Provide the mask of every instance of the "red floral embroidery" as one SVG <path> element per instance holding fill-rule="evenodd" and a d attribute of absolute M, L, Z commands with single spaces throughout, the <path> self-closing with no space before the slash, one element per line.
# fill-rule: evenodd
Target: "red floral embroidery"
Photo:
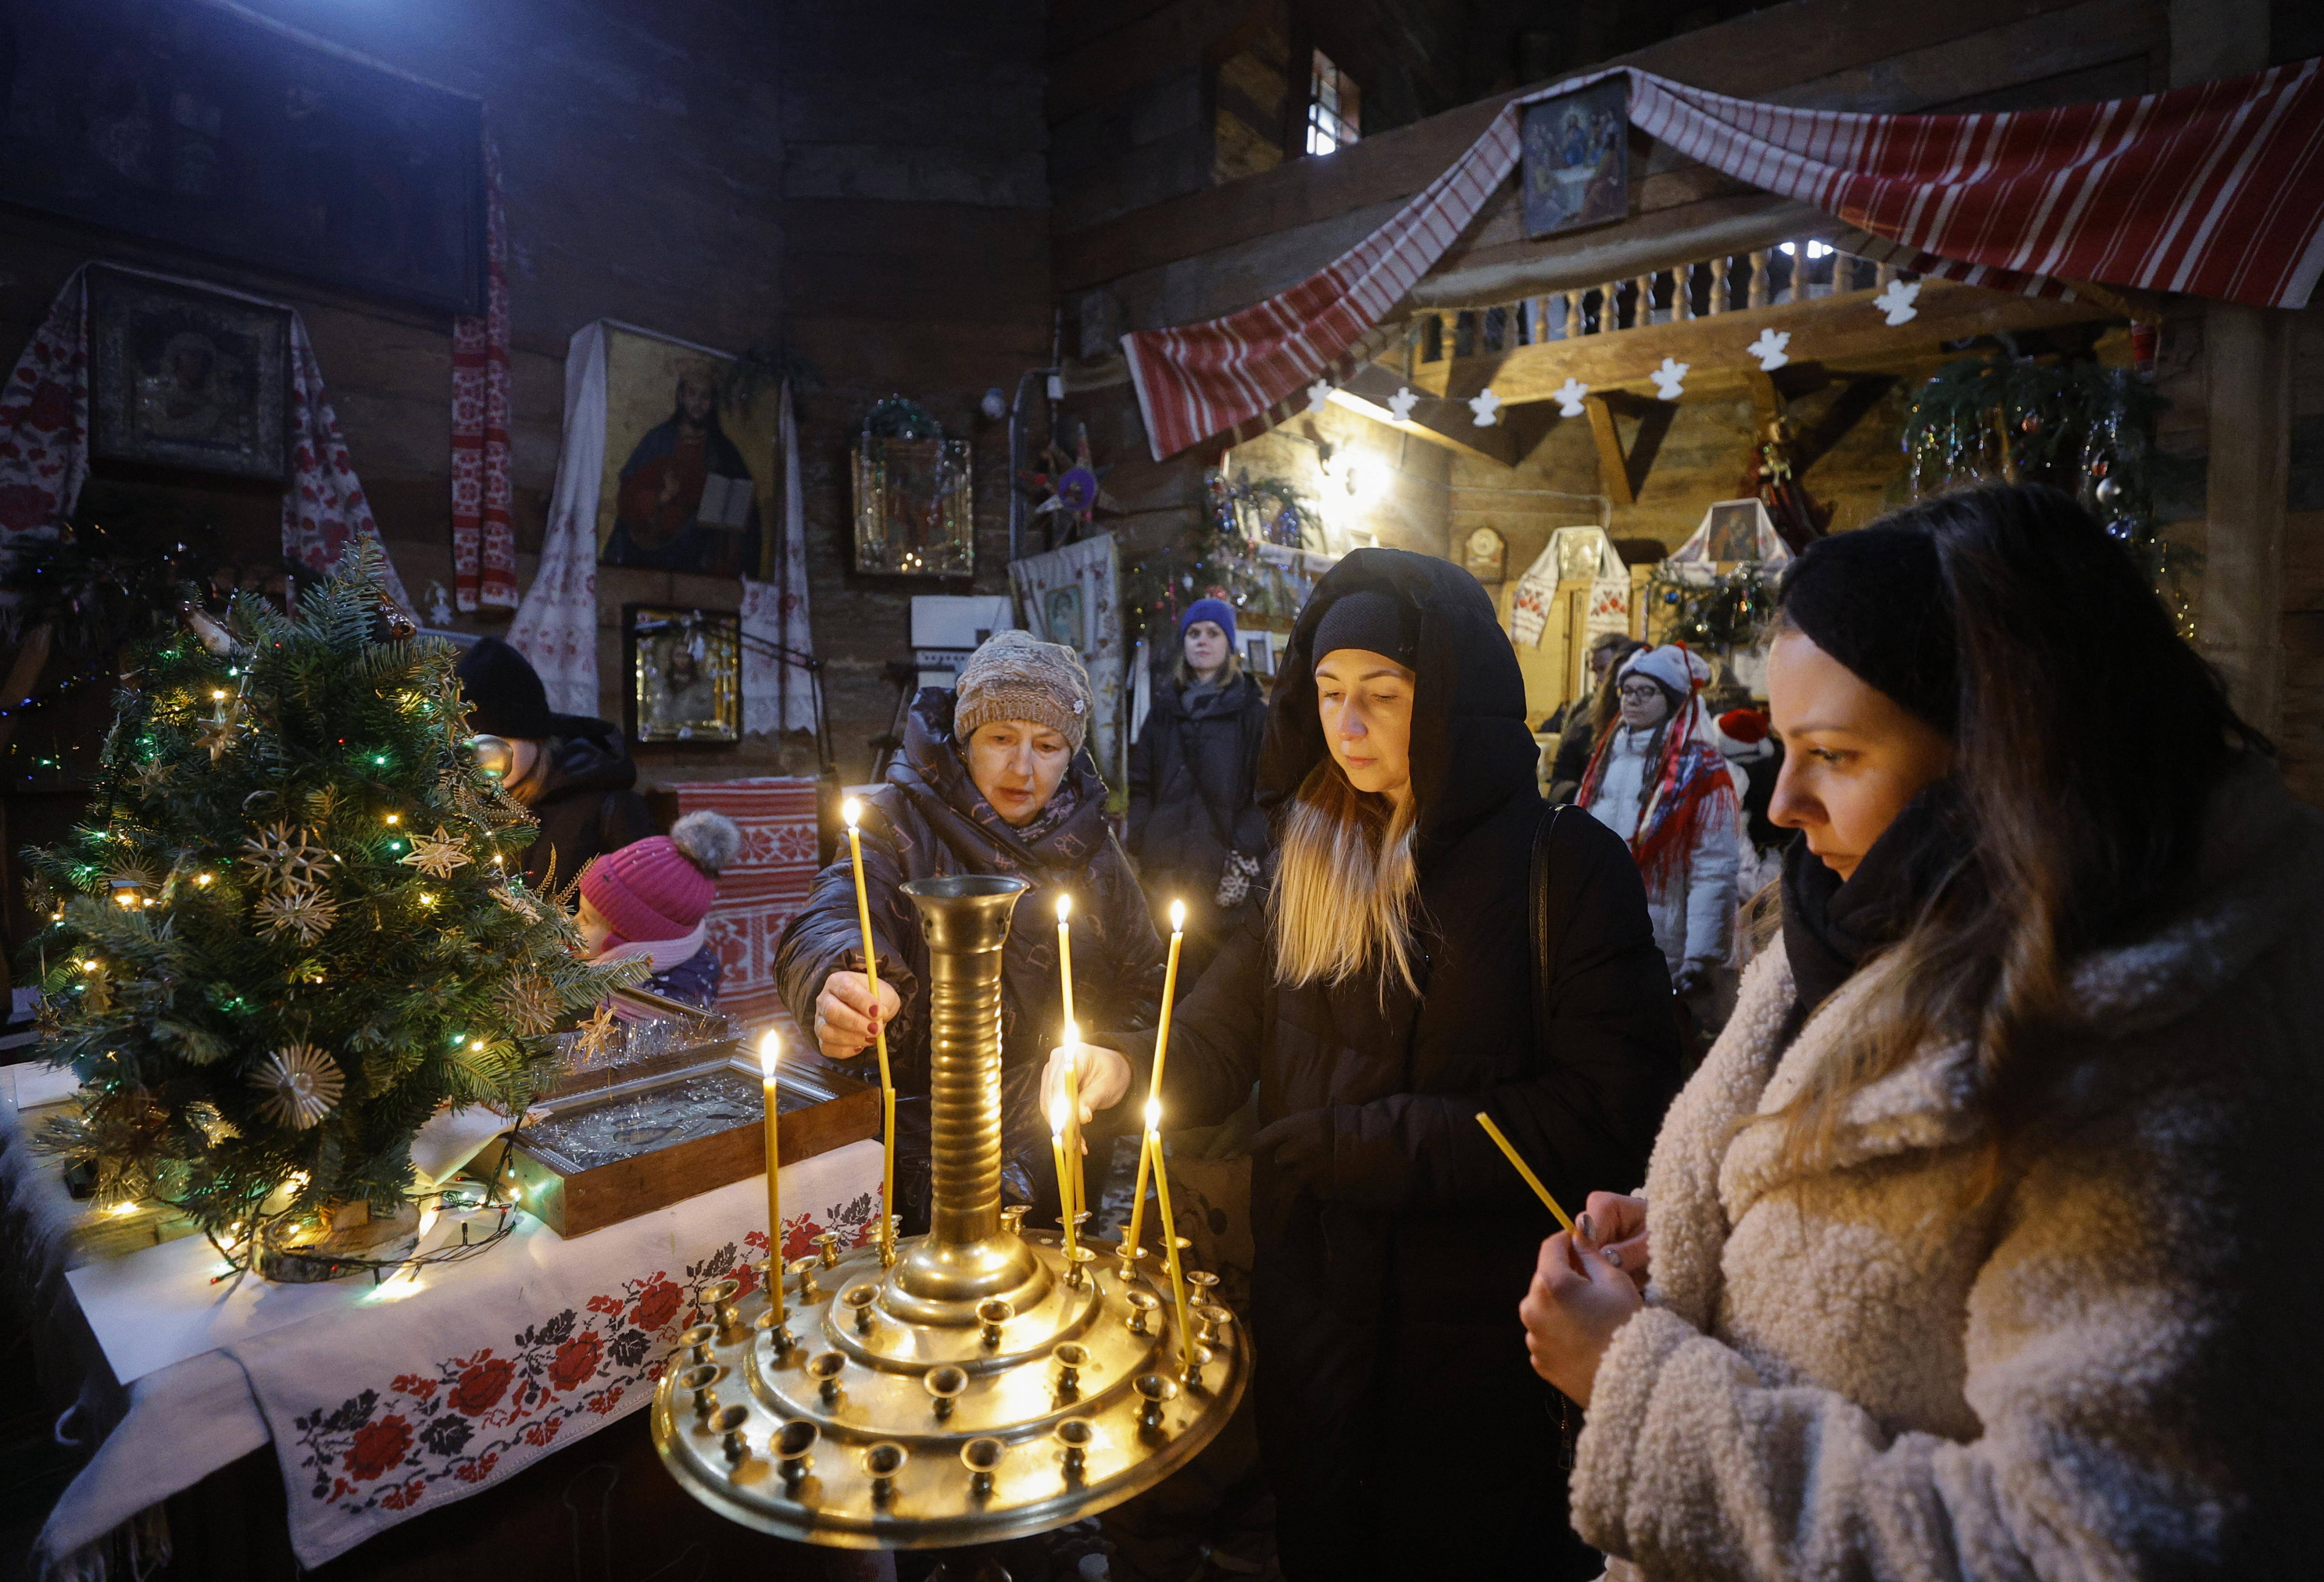
<path fill-rule="evenodd" d="M 638 1329 L 657 1332 L 667 1325 L 676 1314 L 685 1294 L 677 1286 L 658 1275 L 655 1280 L 637 1299 L 631 1320 Z"/>
<path fill-rule="evenodd" d="M 388 1387 L 359 1387 L 336 1405 L 326 1403 L 293 1421 L 310 1499 L 329 1507 L 335 1519 L 380 1521 L 377 1512 L 405 1513 L 429 1506 L 431 1486 L 482 1487 L 556 1442 L 576 1419 L 582 1433 L 643 1402 L 664 1373 L 674 1329 L 699 1316 L 703 1290 L 721 1279 L 760 1283 L 749 1265 L 765 1254 L 763 1231 L 724 1245 L 676 1274 L 657 1269 L 533 1322 L 512 1337 L 503 1357 L 493 1347 L 446 1359 L 429 1374 L 398 1374 Z M 820 1216 L 846 1245 L 859 1245 L 871 1224 L 877 1194 L 865 1194 Z M 825 1227 L 807 1214 L 785 1223 L 785 1236 L 803 1246 Z"/>
<path fill-rule="evenodd" d="M 374 1480 L 401 1461 L 410 1448 L 412 1438 L 409 1421 L 400 1414 L 392 1414 L 357 1430 L 345 1459 L 346 1469 L 357 1480 Z"/>
<path fill-rule="evenodd" d="M 559 1391 L 571 1392 L 594 1378 L 604 1353 L 604 1343 L 596 1332 L 591 1329 L 561 1346 L 549 1369 L 550 1380 Z"/>
<path fill-rule="evenodd" d="M 471 1417 L 481 1416 L 497 1403 L 505 1393 L 515 1374 L 515 1363 L 507 1359 L 492 1358 L 486 1354 L 487 1360 L 481 1360 L 464 1372 L 449 1398 L 449 1403 L 455 1409 Z"/>

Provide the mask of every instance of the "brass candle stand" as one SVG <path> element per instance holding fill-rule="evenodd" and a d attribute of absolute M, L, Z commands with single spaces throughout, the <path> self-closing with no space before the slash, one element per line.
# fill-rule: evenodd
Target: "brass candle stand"
<path fill-rule="evenodd" d="M 844 1253 L 831 1241 L 791 1266 L 784 1320 L 777 1323 L 764 1290 L 742 1298 L 732 1281 L 709 1291 L 713 1320 L 683 1332 L 656 1390 L 651 1430 L 666 1467 L 694 1496 L 738 1522 L 791 1540 L 851 1549 L 909 1549 L 982 1543 L 1051 1530 L 1113 1506 L 1157 1483 L 1191 1459 L 1225 1423 L 1251 1376 L 1250 1342 L 1226 1309 L 1203 1302 L 1194 1335 L 1182 1330 L 1147 1254 L 1084 1238 L 1070 1257 L 1058 1233 L 1021 1228 L 1022 1211 L 1001 1205 L 1000 1000 L 1001 952 L 1022 880 L 966 875 L 906 885 L 920 914 L 930 958 L 933 1210 L 930 1234 L 899 1241 L 892 1265 L 872 1246 Z"/>

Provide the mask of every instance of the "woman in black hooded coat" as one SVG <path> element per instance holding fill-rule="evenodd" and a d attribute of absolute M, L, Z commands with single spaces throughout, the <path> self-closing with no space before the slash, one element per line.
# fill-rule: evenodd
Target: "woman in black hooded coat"
<path fill-rule="evenodd" d="M 1518 664 L 1479 584 L 1453 564 L 1402 551 L 1362 548 L 1324 576 L 1298 621 L 1272 701 L 1259 784 L 1279 819 L 1329 752 L 1318 711 L 1316 632 L 1338 600 L 1385 593 L 1409 638 L 1411 779 L 1417 888 L 1410 935 L 1417 994 L 1383 962 L 1334 981 L 1284 982 L 1268 916 L 1254 916 L 1176 1012 L 1162 1096 L 1172 1126 L 1219 1121 L 1258 1090 L 1261 1131 L 1253 1146 L 1255 1403 L 1262 1457 L 1277 1496 L 1279 1549 L 1287 1577 L 1342 1578 L 1396 1575 L 1592 1577 L 1597 1560 L 1569 1531 L 1561 1458 L 1561 1400 L 1536 1382 L 1506 1304 L 1526 1290 L 1547 1216 L 1475 1121 L 1489 1111 L 1562 1202 L 1579 1205 L 1594 1186 L 1641 1180 L 1657 1123 L 1681 1077 L 1667 976 L 1651 932 L 1642 883 L 1623 843 L 1586 815 L 1557 818 L 1549 843 L 1546 905 L 1549 1025 L 1536 1026 L 1529 915 L 1532 848 L 1543 819 Z M 1133 1125 L 1145 1095 L 1152 1035 L 1095 1037 L 1129 1061 L 1084 1046 L 1089 1093 Z"/>

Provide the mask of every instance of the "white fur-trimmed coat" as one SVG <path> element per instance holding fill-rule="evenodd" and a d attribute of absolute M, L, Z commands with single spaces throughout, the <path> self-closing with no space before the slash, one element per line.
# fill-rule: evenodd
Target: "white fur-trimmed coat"
<path fill-rule="evenodd" d="M 2091 954 L 2071 980 L 2087 1034 L 2073 1039 L 2064 1115 L 1974 1208 L 1965 1189 L 1983 1154 L 1966 1047 L 1933 1048 L 1855 1099 L 1829 1167 L 1788 1176 L 1777 1167 L 1775 1127 L 1735 1130 L 1738 1119 L 1779 1107 L 1856 1026 L 1877 964 L 1842 987 L 1783 1052 L 1775 1044 L 1794 990 L 1780 943 L 1749 968 L 1732 1022 L 1666 1117 L 1647 1176 L 1653 1277 L 1646 1307 L 1618 1330 L 1598 1375 L 1572 1485 L 1572 1521 L 1624 1578 L 2285 1578 L 2324 1574 L 2324 814 L 2292 800 L 2270 767 L 2238 768 L 2215 796 L 2189 902 L 2142 943 Z"/>

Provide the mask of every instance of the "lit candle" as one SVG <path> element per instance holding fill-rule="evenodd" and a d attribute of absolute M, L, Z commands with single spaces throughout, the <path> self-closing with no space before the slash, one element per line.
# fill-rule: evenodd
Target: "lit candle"
<path fill-rule="evenodd" d="M 1159 1092 L 1175 998 L 1175 982 L 1182 947 L 1185 906 L 1183 900 L 1173 900 L 1169 909 L 1171 933 L 1157 1027 L 1155 1057 L 1149 1081 L 1148 1114 L 1158 1113 Z M 1148 1168 L 1148 1152 L 1141 1146 L 1134 1194 L 1132 1217 L 1124 1247 L 1139 1246 Z"/>
<path fill-rule="evenodd" d="M 882 1099 L 884 1154 L 879 1235 L 884 1264 L 892 1264 L 894 1257 L 893 1239 L 896 1097 L 892 1083 L 884 1021 L 879 1015 L 879 984 L 874 942 L 858 828 L 862 809 L 859 799 L 849 797 L 843 805 L 856 896 L 862 952 L 871 995 Z"/>
<path fill-rule="evenodd" d="M 1064 1132 L 1069 1176 L 1060 1177 L 1061 1205 L 1068 1219 L 1083 1209 L 1085 1191 L 1080 1129 L 1077 1067 L 1077 1048 L 1080 1042 L 1080 1029 L 1070 1018 L 1065 1024 L 1065 1039 L 1069 1055 L 1064 1083 L 1064 1102 L 1066 1122 Z"/>
<path fill-rule="evenodd" d="M 1060 1192 L 1062 1223 L 1065 1246 L 1069 1249 L 1076 1246 L 1073 1207 L 1068 1200 L 1065 1132 L 1066 1109 L 1062 1099 L 1052 1107 L 1051 1114 L 1053 1146 Z"/>
<path fill-rule="evenodd" d="M 781 1326 L 786 1317 L 783 1284 L 784 1237 L 779 1180 L 779 1170 L 778 1073 L 779 1042 L 778 1032 L 770 1026 L 762 1035 L 759 1047 L 761 1068 L 764 1118 L 764 1143 L 769 1222 L 769 1292 L 773 1325 Z"/>
<path fill-rule="evenodd" d="M 1159 1131 L 1161 1110 L 1158 1100 L 1149 1099 L 1146 1108 L 1145 1151 L 1150 1154 L 1157 1195 L 1162 1241 L 1172 1289 L 1181 1347 L 1182 1378 L 1191 1375 L 1193 1369 L 1193 1341 L 1173 1211 L 1167 1190 L 1167 1169 Z"/>
<path fill-rule="evenodd" d="M 1576 1228 L 1572 1221 L 1486 1112 L 1479 1112 L 1476 1118 L 1480 1125 L 1567 1233 L 1574 1233 Z"/>
<path fill-rule="evenodd" d="M 1065 1136 L 1070 1179 L 1065 1172 L 1060 1172 L 1059 1186 L 1062 1211 L 1068 1221 L 1082 1208 L 1081 1144 L 1076 1053 L 1079 1036 L 1074 1002 L 1069 922 L 1073 903 L 1069 893 L 1061 893 L 1056 900 L 1065 1042 L 1070 1053 L 1064 1082 L 1066 1105 Z"/>

